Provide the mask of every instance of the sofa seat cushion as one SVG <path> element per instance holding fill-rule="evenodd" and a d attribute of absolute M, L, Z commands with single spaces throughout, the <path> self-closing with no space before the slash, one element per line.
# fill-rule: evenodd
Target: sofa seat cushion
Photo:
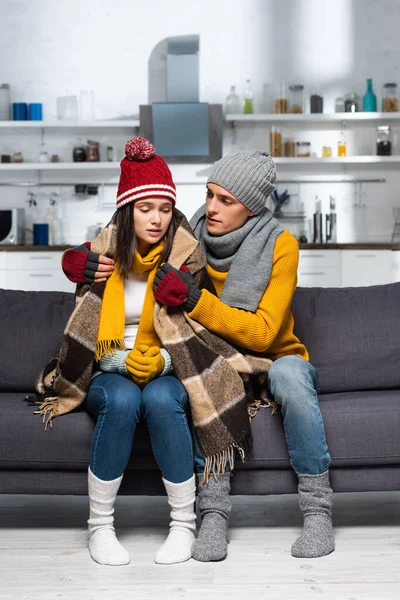
<path fill-rule="evenodd" d="M 83 410 L 78 410 L 61 416 L 53 420 L 53 427 L 45 432 L 40 415 L 33 415 L 35 408 L 23 401 L 24 393 L 0 393 L 0 468 L 18 469 L 59 470 L 79 470 L 87 469 L 90 459 L 90 452 L 91 440 L 95 424 L 91 417 Z M 146 424 L 141 422 L 138 426 L 135 435 L 132 454 L 128 467 L 130 469 L 157 469 L 153 454 Z"/>
<path fill-rule="evenodd" d="M 321 395 L 320 402 L 328 443 L 333 459 L 333 466 L 346 467 L 400 464 L 400 390 L 376 391 Z M 85 410 L 78 411 L 56 418 L 53 423 L 53 428 L 44 433 L 40 416 L 32 414 L 34 409 L 21 400 L 25 395 L 18 393 L 2 393 L 0 397 L 0 468 L 51 470 L 59 469 L 72 470 L 86 469 L 90 459 L 90 446 L 94 423 Z M 237 468 L 254 469 L 291 469 L 280 414 L 272 416 L 270 409 L 261 409 L 252 422 L 253 438 L 253 451 L 247 455 L 245 463 L 237 462 Z M 156 469 L 146 425 L 140 422 L 135 435 L 132 454 L 128 469 Z"/>
<path fill-rule="evenodd" d="M 400 390 L 384 390 L 380 391 L 372 391 L 326 394 L 320 395 L 320 405 L 324 423 L 329 450 L 333 459 L 333 466 L 343 467 L 400 464 Z M 252 421 L 253 449 L 243 465 L 237 462 L 237 468 L 289 468 L 289 461 L 280 412 L 272 417 L 269 409 L 261 409 Z"/>

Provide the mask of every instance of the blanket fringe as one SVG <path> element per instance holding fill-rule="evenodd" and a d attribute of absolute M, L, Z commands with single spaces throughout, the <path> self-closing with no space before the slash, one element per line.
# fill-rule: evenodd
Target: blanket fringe
<path fill-rule="evenodd" d="M 53 418 L 59 416 L 59 397 L 48 397 L 44 400 L 34 396 L 26 396 L 25 399 L 30 405 L 39 405 L 38 409 L 34 411 L 34 414 L 38 414 L 42 415 L 42 421 L 43 423 L 46 432 L 49 425 L 52 429 L 52 422 Z"/>
<path fill-rule="evenodd" d="M 272 416 L 278 411 L 279 405 L 274 401 L 263 401 L 257 400 L 248 405 L 248 409 L 247 407 L 250 422 L 255 417 L 257 413 L 260 408 L 272 408 L 271 415 Z"/>

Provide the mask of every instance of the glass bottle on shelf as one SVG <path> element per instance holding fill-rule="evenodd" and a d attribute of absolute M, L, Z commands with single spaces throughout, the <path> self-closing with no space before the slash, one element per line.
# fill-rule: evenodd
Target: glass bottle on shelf
<path fill-rule="evenodd" d="M 363 112 L 376 112 L 377 108 L 377 100 L 376 96 L 373 91 L 372 83 L 372 79 L 367 79 L 367 90 L 363 97 Z"/>
<path fill-rule="evenodd" d="M 398 112 L 397 83 L 390 82 L 383 85 L 382 96 L 382 112 Z"/>
<path fill-rule="evenodd" d="M 252 91 L 250 79 L 247 79 L 244 93 L 243 114 L 253 114 L 253 93 Z"/>
<path fill-rule="evenodd" d="M 338 153 L 338 157 L 343 157 L 347 156 L 347 150 L 346 137 L 344 131 L 341 131 L 340 136 L 338 143 L 337 149 Z"/>
<path fill-rule="evenodd" d="M 316 86 L 313 92 L 310 97 L 310 112 L 314 114 L 321 113 L 323 113 L 323 97 L 322 95 L 320 86 Z"/>
<path fill-rule="evenodd" d="M 287 157 L 295 157 L 295 143 L 293 139 L 287 139 L 285 140 L 284 141 L 284 156 Z"/>
<path fill-rule="evenodd" d="M 288 100 L 286 96 L 286 91 L 285 82 L 281 79 L 277 84 L 276 88 L 275 103 L 275 114 L 284 114 L 288 113 Z"/>
<path fill-rule="evenodd" d="M 270 134 L 270 153 L 272 157 L 282 157 L 282 135 L 280 131 L 276 126 L 272 126 Z"/>
<path fill-rule="evenodd" d="M 225 101 L 225 115 L 230 114 L 238 114 L 241 112 L 240 107 L 240 102 L 239 97 L 236 92 L 236 86 L 232 85 L 230 88 L 230 92 Z"/>
<path fill-rule="evenodd" d="M 376 148 L 377 148 L 376 152 L 378 156 L 390 156 L 392 153 L 392 140 L 390 127 L 386 125 L 382 125 L 377 127 L 377 137 Z"/>
<path fill-rule="evenodd" d="M 289 103 L 290 113 L 304 113 L 304 85 L 290 85 L 289 88 Z"/>

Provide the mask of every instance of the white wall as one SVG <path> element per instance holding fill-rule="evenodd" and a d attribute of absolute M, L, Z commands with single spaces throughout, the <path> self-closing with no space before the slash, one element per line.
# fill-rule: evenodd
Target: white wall
<path fill-rule="evenodd" d="M 242 94 L 246 78 L 252 79 L 256 109 L 260 109 L 262 84 L 282 77 L 289 83 L 304 83 L 309 91 L 315 83 L 322 84 L 327 110 L 332 111 L 334 97 L 347 91 L 364 94 L 366 77 L 372 77 L 377 95 L 384 81 L 399 81 L 400 48 L 397 41 L 400 6 L 399 0 L 203 0 L 199 3 L 180 0 L 142 2 L 138 0 L 70 0 L 66 4 L 56 0 L 0 0 L 1 82 L 11 83 L 12 101 L 43 102 L 46 120 L 56 118 L 56 97 L 67 93 L 77 94 L 82 89 L 93 89 L 95 96 L 96 118 L 111 118 L 137 114 L 139 103 L 147 103 L 147 62 L 153 47 L 167 36 L 200 33 L 200 95 L 203 102 L 223 102 L 231 84 L 236 84 Z M 341 184 L 301 186 L 300 198 L 309 213 L 313 212 L 314 197 L 317 192 L 323 202 L 323 209 L 327 211 L 329 192 L 336 196 L 338 208 L 339 241 L 350 241 L 362 238 L 373 240 L 389 239 L 392 227 L 392 206 L 399 205 L 398 190 L 399 176 L 395 170 L 360 171 L 355 175 L 386 178 L 387 183 L 364 186 L 366 209 L 354 208 L 353 186 Z M 66 242 L 76 243 L 85 237 L 87 225 L 107 220 L 113 209 L 98 211 L 98 199 L 80 201 L 73 197 L 70 188 L 61 189 Z M 41 140 L 37 132 L 1 134 L 0 147 L 1 152 L 22 149 L 27 160 L 34 160 L 40 149 Z M 259 127 L 240 130 L 234 145 L 228 130 L 224 150 L 254 145 L 268 148 L 268 129 Z M 203 177 L 199 186 L 179 186 L 178 206 L 190 216 L 203 199 Z M 75 137 L 59 133 L 45 136 L 46 147 L 68 159 Z M 354 151 L 374 147 L 375 127 L 357 128 L 356 136 L 349 134 L 349 145 Z M 294 131 L 298 139 L 311 139 L 317 153 L 324 142 L 336 146 L 338 131 L 327 130 L 320 133 Z M 16 205 L 25 206 L 26 190 L 0 187 L 0 206 Z M 178 181 L 195 180 L 194 169 L 174 167 L 172 172 Z M 104 146 L 110 139 L 104 132 L 95 132 Z M 122 152 L 123 138 L 116 138 L 111 141 Z M 107 197 L 111 203 L 115 190 L 108 190 Z M 395 152 L 400 154 L 400 148 L 396 137 Z"/>

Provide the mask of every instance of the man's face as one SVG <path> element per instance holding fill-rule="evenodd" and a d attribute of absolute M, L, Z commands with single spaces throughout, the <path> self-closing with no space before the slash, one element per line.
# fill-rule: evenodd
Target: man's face
<path fill-rule="evenodd" d="M 219 185 L 212 183 L 207 184 L 206 205 L 206 220 L 208 233 L 218 236 L 228 233 L 242 227 L 249 218 L 255 215 L 235 197 Z"/>

